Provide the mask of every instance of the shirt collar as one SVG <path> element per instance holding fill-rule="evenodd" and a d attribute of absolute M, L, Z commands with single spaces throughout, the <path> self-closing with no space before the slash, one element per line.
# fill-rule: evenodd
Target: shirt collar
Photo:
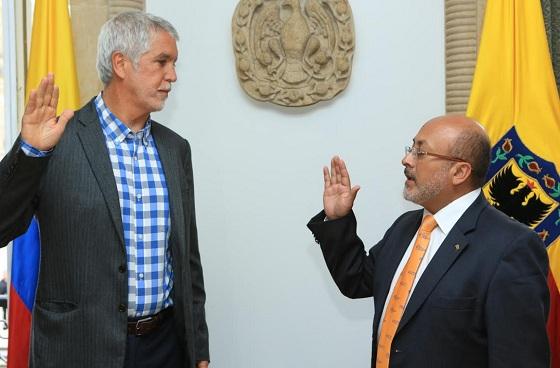
<path fill-rule="evenodd" d="M 99 93 L 94 101 L 101 125 L 103 131 L 108 138 L 114 141 L 115 145 L 120 145 L 126 138 L 133 139 L 137 138 L 141 140 L 143 145 L 147 147 L 151 133 L 151 119 L 149 115 L 148 118 L 143 129 L 135 133 L 129 128 L 109 110 L 104 101 L 101 93 Z"/>
<path fill-rule="evenodd" d="M 446 237 L 448 234 L 459 219 L 468 208 L 476 199 L 481 194 L 481 189 L 478 188 L 456 199 L 438 211 L 437 213 L 433 215 L 441 231 L 442 231 Z M 424 210 L 424 215 L 430 214 L 428 210 Z"/>

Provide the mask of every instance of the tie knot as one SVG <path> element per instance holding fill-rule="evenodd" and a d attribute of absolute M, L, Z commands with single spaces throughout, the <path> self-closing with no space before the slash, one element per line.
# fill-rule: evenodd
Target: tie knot
<path fill-rule="evenodd" d="M 419 230 L 422 231 L 430 233 L 437 227 L 437 223 L 435 219 L 432 215 L 426 215 L 423 219 Z"/>

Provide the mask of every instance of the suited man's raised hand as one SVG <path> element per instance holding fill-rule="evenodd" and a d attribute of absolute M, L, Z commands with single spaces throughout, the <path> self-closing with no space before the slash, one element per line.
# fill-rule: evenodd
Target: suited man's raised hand
<path fill-rule="evenodd" d="M 72 110 L 64 110 L 57 120 L 56 116 L 56 112 L 58 101 L 59 91 L 58 87 L 54 85 L 54 75 L 50 73 L 42 79 L 37 89 L 31 91 L 29 97 L 22 120 L 21 138 L 30 145 L 35 148 L 42 151 L 47 151 L 53 148 L 59 141 L 69 120 L 74 114 Z"/>
<path fill-rule="evenodd" d="M 353 203 L 360 188 L 359 186 L 351 187 L 350 178 L 344 162 L 340 157 L 334 156 L 331 161 L 331 171 L 326 167 L 323 168 L 324 183 L 324 190 L 323 199 L 324 209 L 327 219 L 334 220 L 342 217 L 348 214 L 352 210 Z"/>

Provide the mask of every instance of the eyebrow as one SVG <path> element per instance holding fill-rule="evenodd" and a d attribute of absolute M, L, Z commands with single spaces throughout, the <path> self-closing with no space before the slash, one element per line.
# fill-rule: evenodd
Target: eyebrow
<path fill-rule="evenodd" d="M 177 60 L 177 58 L 173 58 L 170 54 L 163 52 L 154 57 L 154 59 L 171 59 L 175 61 Z"/>
<path fill-rule="evenodd" d="M 412 140 L 413 144 L 413 146 L 422 146 L 424 144 L 425 140 L 419 140 L 417 141 L 414 137 Z"/>

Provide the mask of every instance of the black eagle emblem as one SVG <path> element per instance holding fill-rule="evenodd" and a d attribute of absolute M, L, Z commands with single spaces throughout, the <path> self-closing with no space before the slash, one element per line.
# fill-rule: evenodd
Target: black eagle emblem
<path fill-rule="evenodd" d="M 534 190 L 534 181 L 529 179 L 525 180 L 515 175 L 512 170 L 512 166 L 510 165 L 499 172 L 491 181 L 489 185 L 489 202 L 496 208 L 519 221 L 531 227 L 536 225 L 545 218 L 552 205 L 544 203 L 539 196 Z"/>

